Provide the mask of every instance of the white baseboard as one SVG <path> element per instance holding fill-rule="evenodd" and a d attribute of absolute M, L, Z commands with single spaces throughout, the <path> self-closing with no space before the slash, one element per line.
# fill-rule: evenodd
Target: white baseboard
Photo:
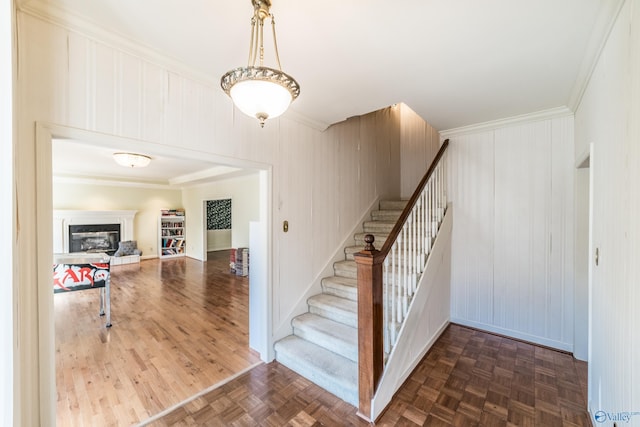
<path fill-rule="evenodd" d="M 552 348 L 571 353 L 573 353 L 573 346 L 571 343 L 567 343 L 533 335 L 510 329 L 475 321 L 452 317 L 450 322 L 461 325 L 502 335 Z"/>

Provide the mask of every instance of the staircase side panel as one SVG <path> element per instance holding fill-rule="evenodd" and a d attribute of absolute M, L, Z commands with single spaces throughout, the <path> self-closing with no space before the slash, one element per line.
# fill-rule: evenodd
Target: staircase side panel
<path fill-rule="evenodd" d="M 453 219 L 452 204 L 449 205 L 423 275 L 397 342 L 389 358 L 379 385 L 371 405 L 371 419 L 374 420 L 380 416 L 394 395 L 410 374 L 448 325 L 450 318 L 451 241 L 451 234 Z"/>
<path fill-rule="evenodd" d="M 344 248 L 352 245 L 355 234 L 361 232 L 363 222 L 371 218 L 371 212 L 379 206 L 380 201 L 377 199 L 372 202 L 368 208 L 353 226 L 351 230 L 345 235 L 343 241 L 337 248 L 330 258 L 326 260 L 324 266 L 309 285 L 288 313 L 273 329 L 273 342 L 277 341 L 293 333 L 291 322 L 293 318 L 309 311 L 307 301 L 312 296 L 323 293 L 321 284 L 323 278 L 334 275 L 334 263 L 345 260 L 345 255 Z"/>

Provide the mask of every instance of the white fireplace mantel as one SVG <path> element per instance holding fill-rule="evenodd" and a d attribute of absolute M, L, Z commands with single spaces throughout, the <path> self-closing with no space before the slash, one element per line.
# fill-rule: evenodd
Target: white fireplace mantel
<path fill-rule="evenodd" d="M 69 253 L 69 225 L 120 224 L 121 241 L 134 240 L 133 225 L 134 216 L 138 212 L 135 210 L 119 210 L 99 211 L 77 210 L 53 210 L 53 249 L 54 253 Z"/>

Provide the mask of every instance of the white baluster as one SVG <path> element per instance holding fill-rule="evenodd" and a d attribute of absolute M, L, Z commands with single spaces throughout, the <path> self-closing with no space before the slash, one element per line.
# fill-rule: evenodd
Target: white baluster
<path fill-rule="evenodd" d="M 407 310 L 408 284 L 408 277 L 407 264 L 406 262 L 408 254 L 408 242 L 407 229 L 406 224 L 403 228 L 403 251 L 402 262 L 403 280 L 402 303 L 402 320 L 406 315 Z"/>
<path fill-rule="evenodd" d="M 394 268 L 394 273 L 396 276 L 396 280 L 394 280 L 396 297 L 396 317 L 395 315 L 396 322 L 400 323 L 402 320 L 402 297 L 401 290 L 402 286 L 401 267 L 400 260 L 402 251 L 402 247 L 403 243 L 402 233 L 401 232 L 398 238 L 398 243 L 396 261 L 396 265 Z"/>
<path fill-rule="evenodd" d="M 389 256 L 387 256 L 384 261 L 383 268 L 383 343 L 385 355 L 390 353 L 389 330 L 389 311 L 390 307 L 389 302 L 390 295 L 389 294 Z"/>

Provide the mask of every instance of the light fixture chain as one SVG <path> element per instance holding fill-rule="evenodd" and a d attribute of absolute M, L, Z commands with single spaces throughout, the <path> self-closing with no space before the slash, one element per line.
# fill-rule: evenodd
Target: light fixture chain
<path fill-rule="evenodd" d="M 248 62 L 248 66 L 252 66 L 255 65 L 256 54 L 257 46 L 257 40 L 255 39 L 256 27 L 256 20 L 254 16 L 251 21 L 251 35 L 249 53 Z"/>
<path fill-rule="evenodd" d="M 264 64 L 264 54 L 263 39 L 264 41 L 263 32 L 264 20 L 260 18 L 259 25 L 259 39 L 260 59 L 260 66 L 261 68 Z"/>
<path fill-rule="evenodd" d="M 274 15 L 270 14 L 271 17 L 272 29 L 274 44 L 276 60 L 278 65 L 278 69 L 282 72 L 282 69 L 279 56 L 278 47 L 276 38 L 275 19 Z"/>

